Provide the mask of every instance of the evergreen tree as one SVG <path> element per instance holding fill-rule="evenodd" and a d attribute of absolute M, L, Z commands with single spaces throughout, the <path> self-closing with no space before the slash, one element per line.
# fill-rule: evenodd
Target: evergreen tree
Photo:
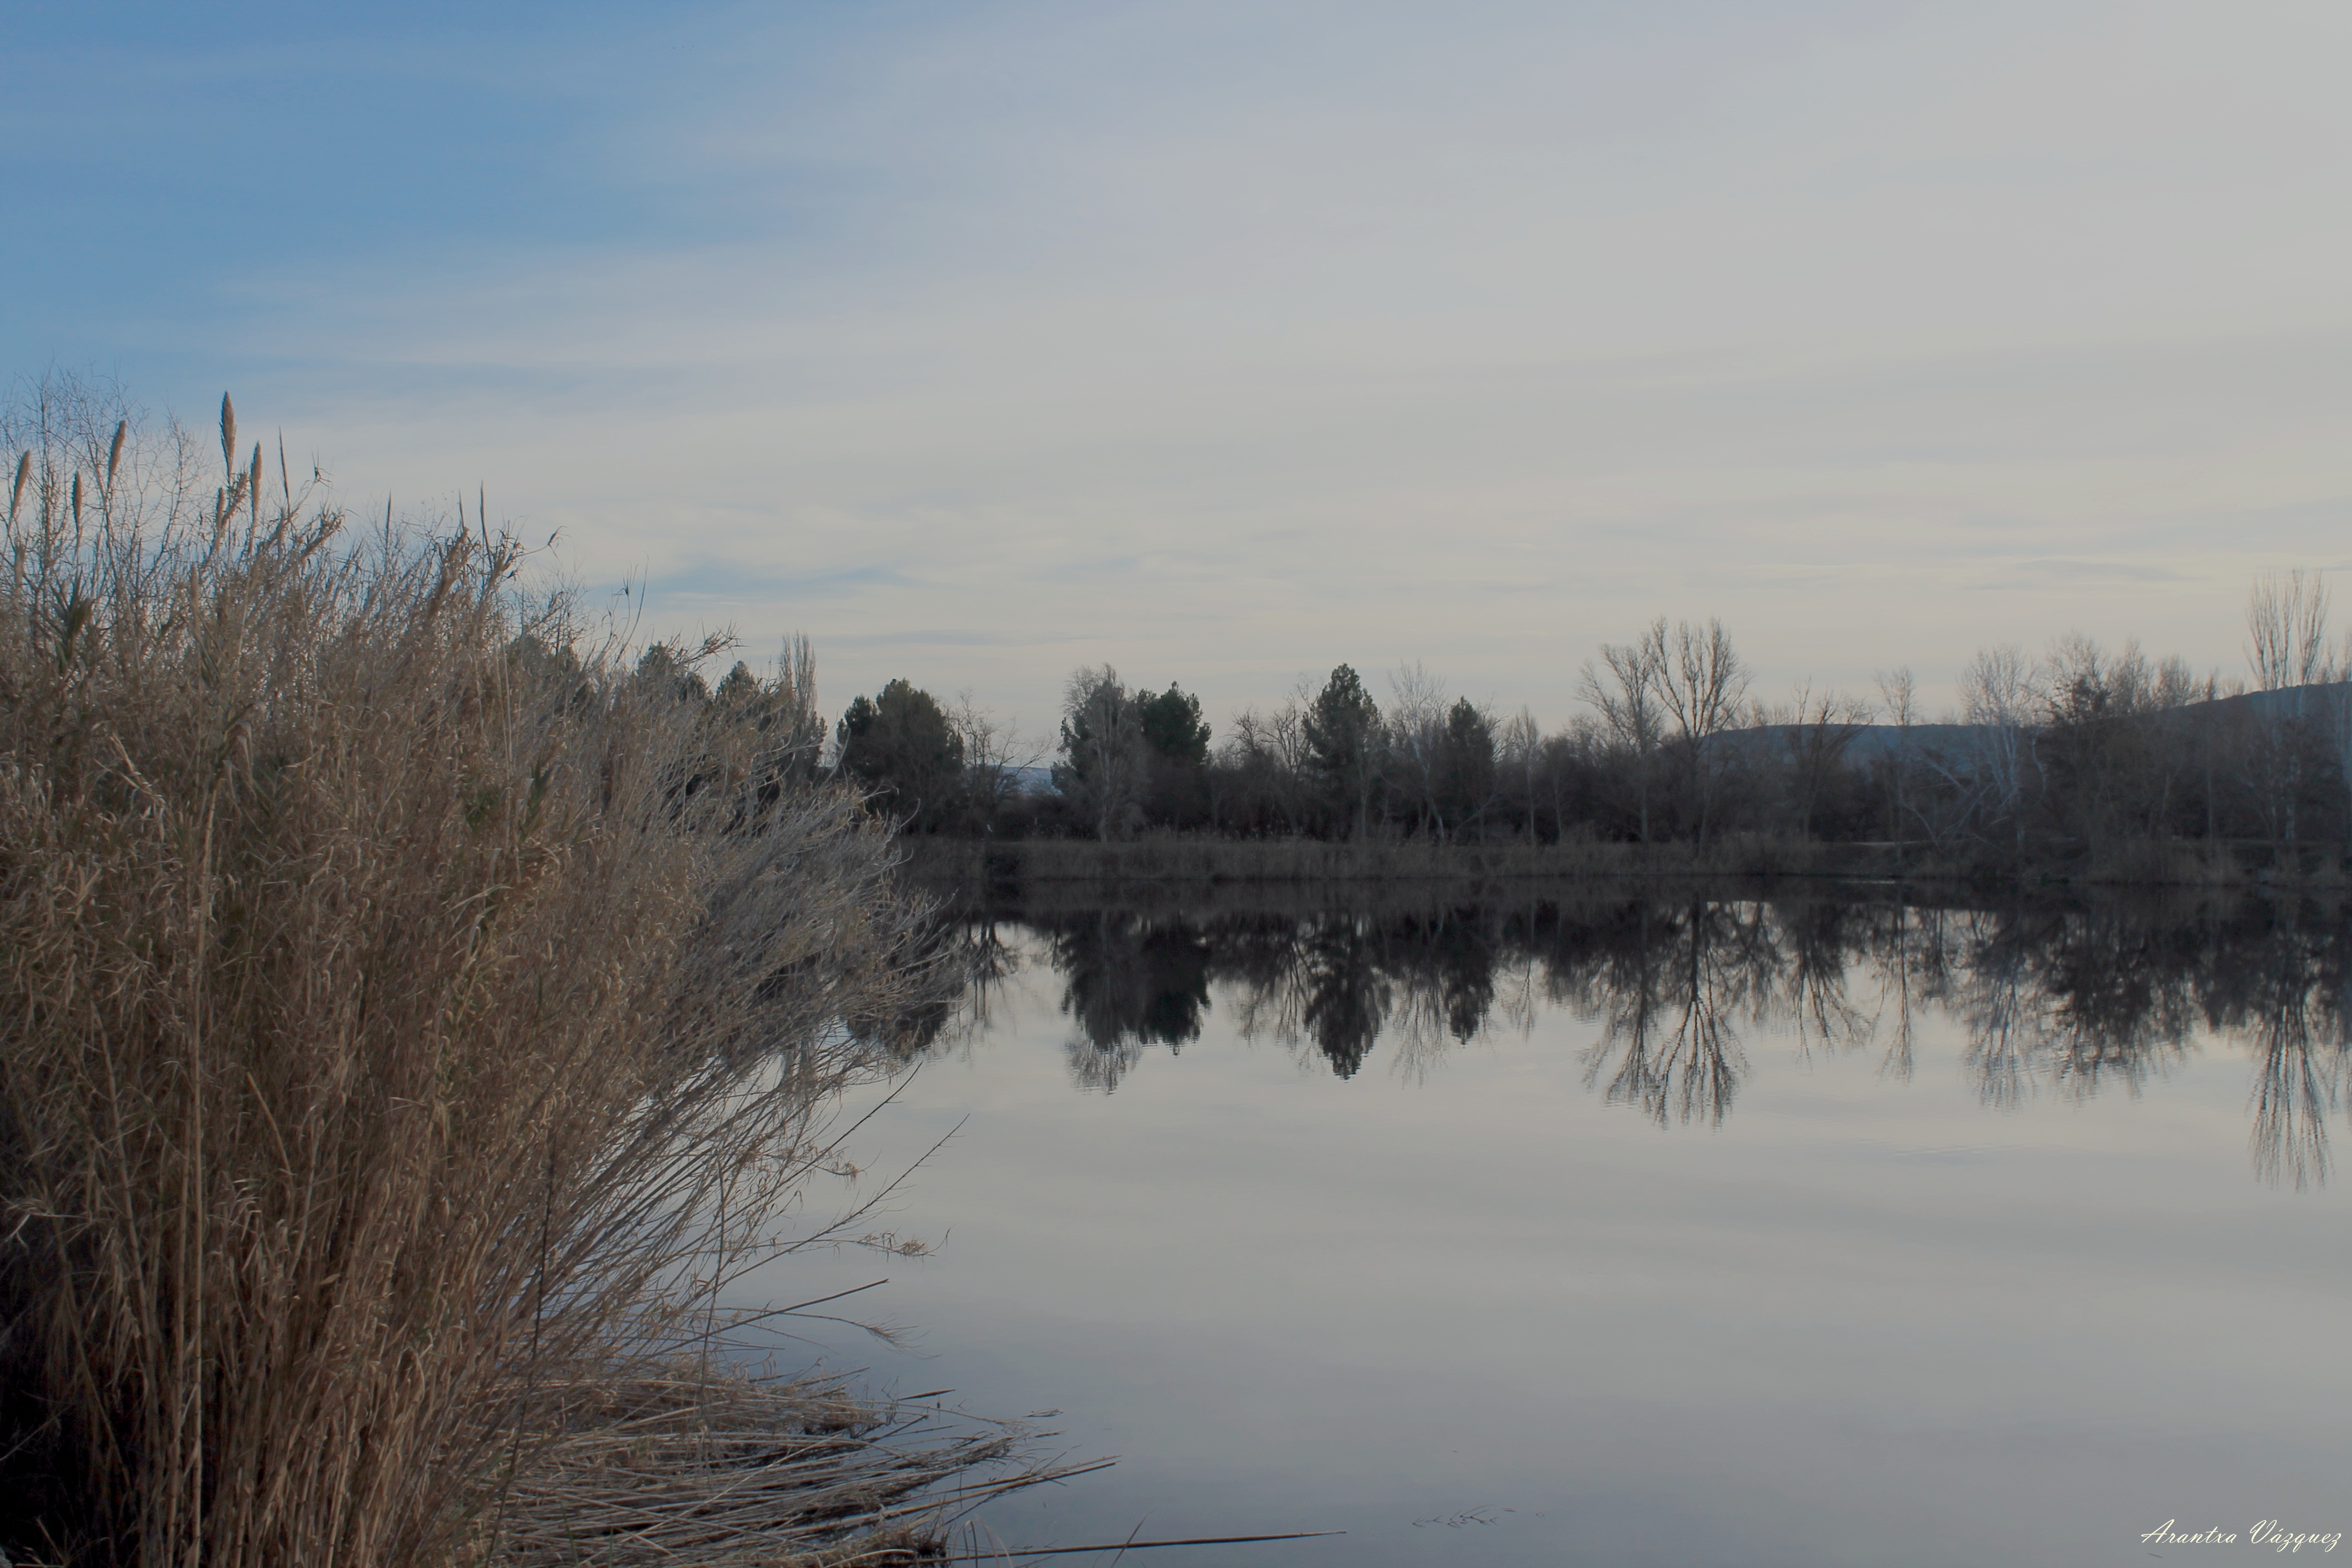
<path fill-rule="evenodd" d="M 1461 698 L 1450 709 L 1442 740 L 1438 785 L 1439 805 L 1446 827 L 1457 833 L 1466 826 L 1483 827 L 1485 813 L 1495 791 L 1496 751 L 1493 727 L 1486 715 L 1466 698 Z"/>
<path fill-rule="evenodd" d="M 1199 699 L 1184 692 L 1173 682 L 1165 693 L 1143 698 L 1138 704 L 1140 729 L 1145 741 L 1159 756 L 1173 763 L 1199 766 L 1207 763 L 1212 727 L 1203 720 Z"/>
<path fill-rule="evenodd" d="M 639 659 L 635 672 L 639 679 L 668 687 L 680 701 L 706 703 L 710 700 L 710 691 L 701 674 L 695 669 L 691 659 L 666 643 L 656 642 L 646 647 Z"/>
<path fill-rule="evenodd" d="M 943 709 L 930 694 L 902 679 L 894 679 L 875 698 L 856 697 L 838 725 L 837 771 L 868 790 L 877 807 L 902 819 L 913 831 L 935 831 L 954 819 L 963 805 L 963 744 Z"/>
<path fill-rule="evenodd" d="M 1337 668 L 1307 712 L 1303 725 L 1313 767 L 1325 799 L 1341 821 L 1352 820 L 1354 837 L 1362 837 L 1368 833 L 1372 793 L 1379 774 L 1381 727 L 1380 710 L 1351 667 L 1344 664 Z"/>

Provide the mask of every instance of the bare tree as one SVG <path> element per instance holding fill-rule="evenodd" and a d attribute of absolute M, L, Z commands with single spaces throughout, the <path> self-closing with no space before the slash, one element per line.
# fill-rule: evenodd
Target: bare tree
<path fill-rule="evenodd" d="M 2326 649 L 2330 595 L 2319 574 L 2298 568 L 2283 576 L 2273 572 L 2257 579 L 2249 597 L 2246 617 L 2249 637 L 2247 656 L 2261 689 L 2273 691 L 2334 679 L 2336 675 Z"/>
<path fill-rule="evenodd" d="M 2080 832 L 2095 849 L 2121 833 L 2142 837 L 2160 834 L 2169 804 L 2170 773 L 2157 751 L 2162 733 L 2157 719 L 2168 691 L 2188 685 L 2186 666 L 2152 666 L 2134 639 L 2114 653 L 2078 633 L 2053 640 L 2044 660 L 2041 697 L 2046 721 L 2036 749 L 2053 778 L 2047 796 L 2053 818 Z"/>
<path fill-rule="evenodd" d="M 2161 800 L 2159 818 L 2151 830 L 2162 833 L 2176 832 L 2178 805 L 2188 797 L 2195 773 L 2203 714 L 2195 710 L 2197 705 L 2212 701 L 2219 678 L 2212 672 L 2200 679 L 2179 656 L 2170 656 L 2156 667 L 2149 696 L 2155 763 L 2159 772 Z M 2210 800 L 2206 804 L 2210 820 Z"/>
<path fill-rule="evenodd" d="M 1901 841 L 1907 832 L 1907 794 L 1910 772 L 1910 732 L 1918 721 L 1916 684 L 1912 671 L 1906 665 L 1876 674 L 1876 686 L 1884 705 L 1887 721 L 1897 731 L 1891 775 L 1894 818 L 1893 830 L 1897 842 L 1898 864 Z"/>
<path fill-rule="evenodd" d="M 949 715 L 950 725 L 961 742 L 970 798 L 983 816 L 988 830 L 992 830 L 997 815 L 1025 789 L 1028 772 L 1039 764 L 1045 753 L 1043 742 L 1022 736 L 1014 721 L 1000 721 L 979 707 L 970 689 L 961 691 Z"/>
<path fill-rule="evenodd" d="M 1416 814 L 1425 832 L 1433 829 L 1443 837 L 1444 825 L 1438 804 L 1448 707 L 1443 682 L 1417 662 L 1399 666 L 1390 678 L 1393 700 L 1387 719 L 1390 750 L 1405 789 L 1414 797 Z"/>
<path fill-rule="evenodd" d="M 1498 756 L 1505 770 L 1517 776 L 1525 809 L 1529 842 L 1538 840 L 1537 775 L 1543 763 L 1544 740 L 1539 725 L 1528 709 L 1524 706 L 1503 725 L 1498 737 Z"/>
<path fill-rule="evenodd" d="M 785 639 L 775 665 L 775 677 L 769 689 L 775 732 L 772 742 L 783 754 L 784 768 L 794 778 L 813 777 L 822 759 L 829 727 L 819 712 L 814 656 L 810 639 L 803 634 Z"/>
<path fill-rule="evenodd" d="M 1974 781 L 1981 797 L 1989 795 L 1995 806 L 1995 819 L 2010 822 L 2014 841 L 2021 847 L 2024 835 L 2023 796 L 2026 770 L 2032 763 L 2031 726 L 2036 705 L 2035 668 L 2013 643 L 1980 650 L 1961 676 L 1960 688 L 1965 721 L 1977 729 Z"/>
<path fill-rule="evenodd" d="M 1602 730 L 1609 742 L 1632 756 L 1635 774 L 1640 838 L 1646 843 L 1651 838 L 1650 794 L 1654 760 L 1664 734 L 1664 721 L 1655 693 L 1652 644 L 1647 638 L 1633 645 L 1602 645 L 1600 668 L 1588 661 L 1581 673 L 1579 696 L 1599 714 Z M 1654 631 L 1663 639 L 1664 623 L 1662 617 Z"/>
<path fill-rule="evenodd" d="M 1698 841 L 1705 846 L 1711 819 L 1718 760 L 1708 742 L 1739 723 L 1749 676 L 1718 619 L 1711 618 L 1704 627 L 1680 621 L 1670 634 L 1662 616 L 1652 626 L 1646 639 L 1652 686 L 1675 731 L 1698 818 Z"/>
<path fill-rule="evenodd" d="M 2261 691 L 2288 694 L 2253 704 L 2257 718 L 2255 740 L 2244 759 L 2272 836 L 2292 839 L 2297 836 L 2296 808 L 2304 784 L 2304 762 L 2311 737 L 2303 688 L 2336 681 L 2342 674 L 2326 654 L 2326 631 L 2330 607 L 2327 589 L 2319 573 L 2298 568 L 2283 575 L 2274 572 L 2257 578 L 2250 593 L 2246 612 L 2248 660 Z"/>
<path fill-rule="evenodd" d="M 1123 837 L 1139 822 L 1146 750 L 1137 704 L 1108 664 L 1074 670 L 1066 686 L 1061 746 L 1065 760 L 1054 768 L 1055 784 L 1091 819 L 1101 842 Z"/>
<path fill-rule="evenodd" d="M 1799 687 L 1784 720 L 1782 731 L 1790 766 L 1791 793 L 1801 837 L 1811 837 L 1814 815 L 1830 780 L 1843 764 L 1847 751 L 1873 716 L 1869 705 L 1830 690 L 1815 695 L 1808 682 Z"/>
<path fill-rule="evenodd" d="M 1244 795 L 1244 824 L 1263 828 L 1271 817 L 1286 835 L 1305 831 L 1312 796 L 1310 783 L 1314 753 L 1306 733 L 1306 713 L 1316 694 L 1305 677 L 1293 695 L 1266 713 L 1248 709 L 1234 720 L 1219 753 L 1220 773 L 1233 776 Z M 1222 821 L 1222 804 L 1213 814 Z"/>
<path fill-rule="evenodd" d="M 829 730 L 819 712 L 814 652 L 805 636 L 786 638 L 774 666 L 773 679 L 762 681 L 745 662 L 738 661 L 712 694 L 716 718 L 758 736 L 751 771 L 764 787 L 815 778 L 820 770 Z M 666 672 L 684 692 L 697 689 L 698 677 L 678 666 L 678 654 L 662 643 L 646 649 L 640 669 Z"/>

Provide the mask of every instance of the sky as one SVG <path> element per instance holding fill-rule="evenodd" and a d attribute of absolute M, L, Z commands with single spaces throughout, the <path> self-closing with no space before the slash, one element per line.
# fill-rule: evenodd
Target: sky
<path fill-rule="evenodd" d="M 755 662 L 805 631 L 829 707 L 898 676 L 1049 731 L 1067 672 L 1108 660 L 1131 681 L 1198 691 L 1214 722 L 1352 662 L 1371 685 L 1413 659 L 1472 699 L 1568 721 L 1583 663 L 1658 616 L 1723 619 L 1768 699 L 1910 665 L 1933 707 L 1977 647 L 2077 632 L 2241 673 L 2242 601 L 2260 571 L 2352 566 L 2352 207 L 2341 196 L 2352 153 L 2352 7 L 2283 0 L 1740 5 L 1250 0 L 708 5 L 26 5 L 10 6 L 0 112 L 0 371 L 20 382 L 53 367 L 120 378 L 150 410 L 202 422 L 232 389 L 244 424 L 316 457 L 354 506 L 446 510 L 471 493 L 649 636 L 732 627 Z"/>

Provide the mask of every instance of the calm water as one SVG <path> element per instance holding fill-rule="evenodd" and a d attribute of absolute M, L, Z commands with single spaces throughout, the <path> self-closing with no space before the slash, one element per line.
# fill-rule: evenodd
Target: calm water
<path fill-rule="evenodd" d="M 867 1311 L 913 1331 L 904 1350 L 837 1330 L 814 1338 L 828 1363 L 998 1415 L 1035 1413 L 1073 1457 L 1119 1456 L 1117 1467 L 984 1516 L 1021 1545 L 1339 1528 L 1339 1540 L 1153 1553 L 1150 1563 L 1379 1564 L 2083 1564 L 2248 1560 L 2255 1521 L 2325 1534 L 2352 1528 L 2352 1230 L 2335 1155 L 2345 1142 L 2352 925 L 2309 910 L 1981 910 L 1628 900 L 1422 910 L 1089 910 L 977 919 L 957 937 L 982 975 L 955 1012 L 909 1025 L 898 1097 L 856 1135 L 865 1191 L 950 1134 L 873 1226 L 938 1244 L 929 1258 L 803 1255 L 756 1284 L 786 1301 L 887 1275 Z M 2164 1521 L 2239 1531 L 2237 1546 L 2142 1545 Z"/>

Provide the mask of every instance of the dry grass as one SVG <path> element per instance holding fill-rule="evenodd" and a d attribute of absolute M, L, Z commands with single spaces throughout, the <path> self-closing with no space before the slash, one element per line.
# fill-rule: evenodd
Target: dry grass
<path fill-rule="evenodd" d="M 776 1206 L 823 1152 L 814 1109 L 859 1065 L 842 1024 L 890 1013 L 919 981 L 900 961 L 914 915 L 887 891 L 888 847 L 845 795 L 792 781 L 667 681 L 639 680 L 556 599 L 529 604 L 515 590 L 516 546 L 484 531 L 362 531 L 237 442 L 225 405 L 220 461 L 181 428 L 144 438 L 103 395 L 54 384 L 9 416 L 16 466 L 0 602 L 0 1542 L 23 1559 L 193 1566 L 572 1560 L 553 1536 L 571 1482 L 606 1472 L 612 1436 L 580 1416 L 596 1400 L 660 1458 L 645 1475 L 691 1490 L 678 1445 L 699 1446 L 706 1492 L 764 1474 L 760 1519 L 794 1542 L 903 1516 L 799 1506 L 736 1446 L 800 1419 L 696 1358 L 708 1387 L 678 1396 L 677 1357 L 719 1328 L 709 1305 L 730 1273 L 777 1246 Z M 857 1467 L 835 1441 L 775 1447 L 807 1473 L 847 1479 Z M 717 1548 L 664 1561 L 742 1561 Z"/>
<path fill-rule="evenodd" d="M 2237 888 L 2251 882 L 2241 856 L 2229 846 L 2172 839 L 2147 839 L 2125 842 L 2093 857 L 2083 879 L 2094 884 L 2158 887 Z"/>
<path fill-rule="evenodd" d="M 1625 843 L 1571 838 L 1551 844 L 1374 840 L 1254 839 L 1163 832 L 1110 844 L 1084 839 L 984 840 L 911 837 L 909 872 L 940 889 L 1042 889 L 1055 886 L 1116 889 L 1145 886 L 1408 884 L 1491 887 L 1523 881 L 1814 879 L 2003 886 L 2076 881 L 2113 885 L 2223 887 L 2249 881 L 2248 861 L 2265 868 L 2264 879 L 2300 886 L 2340 885 L 2342 858 L 2335 845 L 2284 846 L 2168 840 L 2130 841 L 2093 858 L 2074 842 L 2038 844 L 2021 862 L 2005 848 L 1971 846 L 1937 852 L 1926 844 L 1809 840 L 1766 834 L 1726 834 L 1702 847 L 1692 842 Z"/>
<path fill-rule="evenodd" d="M 1498 881 L 1522 879 L 1734 877 L 1790 875 L 1882 875 L 1895 863 L 1886 847 L 1829 845 L 1749 836 L 1727 837 L 1702 848 L 1693 843 L 1622 844 L 1573 838 L 1550 845 L 1521 841 L 1441 844 L 1423 839 L 1348 841 L 1231 838 L 1203 835 L 1161 834 L 1110 844 L 1081 839 L 1035 839 L 1007 843 L 928 837 L 911 840 L 910 870 L 940 883 L 1148 882 L 1256 883 Z"/>
<path fill-rule="evenodd" d="M 920 1562 L 942 1550 L 941 1519 L 1005 1488 L 1002 1479 L 969 1479 L 978 1468 L 1018 1461 L 1027 1441 L 1023 1431 L 924 1406 L 868 1405 L 834 1384 L 769 1384 L 744 1377 L 712 1378 L 689 1363 L 666 1377 L 656 1370 L 574 1389 L 540 1465 L 513 1487 L 503 1503 L 502 1560 L 527 1568 L 614 1568 L 648 1561 L 764 1568 L 835 1568 Z"/>

